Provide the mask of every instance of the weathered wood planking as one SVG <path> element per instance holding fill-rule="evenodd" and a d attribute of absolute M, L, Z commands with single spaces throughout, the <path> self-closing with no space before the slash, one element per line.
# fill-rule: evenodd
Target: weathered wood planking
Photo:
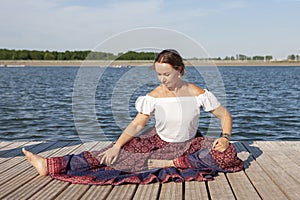
<path fill-rule="evenodd" d="M 300 141 L 271 141 L 237 142 L 234 143 L 239 153 L 246 152 L 250 154 L 245 162 L 245 170 L 237 173 L 221 173 L 216 177 L 214 181 L 202 182 L 194 182 L 176 183 L 172 182 L 163 184 L 156 183 L 147 185 L 141 185 L 131 184 L 116 186 L 96 186 L 72 184 L 51 179 L 50 177 L 42 177 L 38 175 L 36 171 L 26 160 L 20 149 L 24 146 L 31 151 L 45 157 L 54 156 L 61 156 L 67 154 L 75 154 L 85 150 L 99 150 L 110 144 L 107 142 L 91 142 L 83 144 L 79 142 L 6 142 L 2 141 L 0 144 L 0 199 L 90 199 L 132 199 L 136 200 L 141 199 L 184 199 L 188 200 L 203 199 L 293 199 L 300 199 L 300 158 L 299 154 L 300 146 Z"/>

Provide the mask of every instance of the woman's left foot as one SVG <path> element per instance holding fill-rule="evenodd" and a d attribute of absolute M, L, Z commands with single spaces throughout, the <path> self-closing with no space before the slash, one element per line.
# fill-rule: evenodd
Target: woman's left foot
<path fill-rule="evenodd" d="M 172 160 L 161 160 L 153 159 L 149 159 L 148 162 L 148 167 L 149 169 L 158 168 L 174 167 L 175 167 L 175 166 Z"/>
<path fill-rule="evenodd" d="M 36 168 L 36 169 L 40 175 L 44 176 L 48 175 L 47 162 L 45 158 L 38 155 L 32 153 L 28 151 L 24 148 L 23 147 L 22 151 L 25 155 L 27 159 L 32 166 Z"/>

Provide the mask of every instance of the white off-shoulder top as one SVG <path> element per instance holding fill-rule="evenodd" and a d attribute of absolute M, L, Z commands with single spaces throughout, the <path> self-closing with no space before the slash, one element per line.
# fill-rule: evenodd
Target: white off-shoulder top
<path fill-rule="evenodd" d="M 156 130 L 161 139 L 167 142 L 182 142 L 186 141 L 195 137 L 197 130 L 198 125 L 198 121 L 200 114 L 200 108 L 202 107 L 204 111 L 211 111 L 215 109 L 220 106 L 220 104 L 216 97 L 209 91 L 205 89 L 205 93 L 201 94 L 198 96 L 176 97 L 155 98 L 148 95 L 144 96 L 140 96 L 136 101 L 135 106 L 138 112 L 149 115 L 154 113 L 156 122 L 155 123 Z"/>

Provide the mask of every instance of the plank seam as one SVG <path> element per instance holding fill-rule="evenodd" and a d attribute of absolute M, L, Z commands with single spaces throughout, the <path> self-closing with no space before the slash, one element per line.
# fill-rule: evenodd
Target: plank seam
<path fill-rule="evenodd" d="M 237 199 L 236 195 L 233 189 L 233 186 L 232 186 L 230 181 L 227 175 L 227 173 L 224 173 L 226 180 L 228 184 L 233 195 L 235 199 Z"/>
<path fill-rule="evenodd" d="M 65 189 L 69 187 L 71 184 L 72 183 L 69 183 L 61 189 L 62 190 L 57 193 L 55 194 L 57 195 L 53 196 L 52 200 L 53 199 L 55 199 L 62 193 L 63 193 Z M 55 181 L 57 180 L 52 180 Z"/>
<path fill-rule="evenodd" d="M 208 185 L 208 181 L 205 181 L 205 185 L 207 193 L 208 199 L 211 200 L 212 200 L 210 193 L 209 186 Z"/>
<path fill-rule="evenodd" d="M 276 180 L 274 180 L 274 176 L 273 178 L 268 171 L 268 170 L 265 169 L 264 166 L 261 165 L 260 162 L 257 162 L 257 163 L 268 177 L 271 179 L 269 180 L 272 180 L 274 184 L 278 187 L 283 194 L 288 198 L 290 197 L 288 193 L 278 184 Z M 269 157 L 271 156 L 265 155 L 267 156 L 276 163 L 278 162 L 274 161 L 275 160 L 271 158 L 273 157 Z M 249 151 L 251 151 L 246 147 L 248 146 L 244 145 L 248 152 Z M 256 160 L 255 155 L 254 157 L 251 153 L 251 156 L 253 156 L 256 162 Z"/>
<path fill-rule="evenodd" d="M 160 195 L 162 186 L 161 182 L 159 185 L 159 186 L 156 198 L 156 200 L 159 200 Z"/>
<path fill-rule="evenodd" d="M 182 200 L 185 200 L 185 182 L 183 182 L 182 185 Z"/>
<path fill-rule="evenodd" d="M 25 182 L 18 187 L 19 188 L 23 187 L 24 185 L 29 184 L 27 183 L 34 179 L 38 176 L 40 175 L 35 175 L 37 176 L 34 176 L 30 179 L 27 180 L 27 182 Z M 3 197 L 3 199 L 11 194 L 9 193 L 0 198 L 2 199 Z M 25 169 L 24 171 L 26 171 Z"/>

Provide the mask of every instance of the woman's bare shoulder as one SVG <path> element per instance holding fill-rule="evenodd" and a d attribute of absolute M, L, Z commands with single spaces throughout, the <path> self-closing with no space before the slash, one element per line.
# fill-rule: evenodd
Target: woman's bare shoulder
<path fill-rule="evenodd" d="M 158 86 L 150 92 L 149 91 L 148 96 L 150 96 L 155 98 L 159 98 L 160 97 L 162 92 L 162 88 L 160 84 L 159 86 Z"/>
<path fill-rule="evenodd" d="M 190 89 L 192 89 L 192 90 L 196 97 L 197 96 L 205 93 L 205 90 L 202 88 L 194 84 L 190 83 L 189 84 Z"/>

